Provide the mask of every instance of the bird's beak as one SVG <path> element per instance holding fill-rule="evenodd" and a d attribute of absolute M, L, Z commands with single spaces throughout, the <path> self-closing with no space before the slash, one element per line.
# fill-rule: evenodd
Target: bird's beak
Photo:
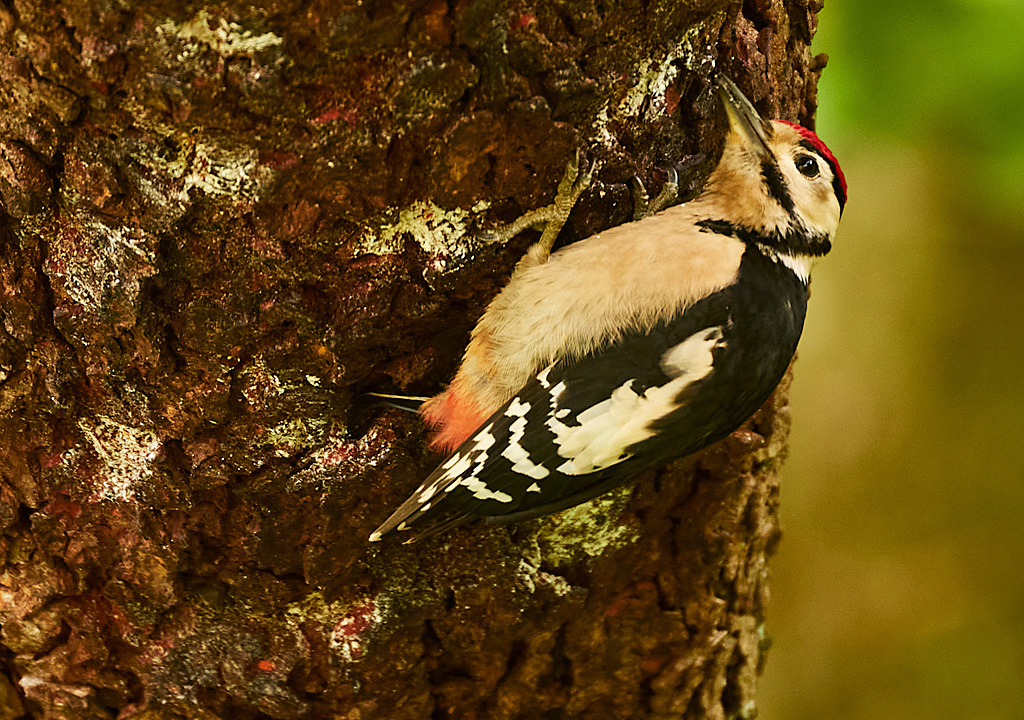
<path fill-rule="evenodd" d="M 762 158 L 771 157 L 771 152 L 768 147 L 768 140 L 772 131 L 771 125 L 763 121 L 751 103 L 731 80 L 723 75 L 719 75 L 717 79 L 719 92 L 728 116 L 730 126 L 739 136 L 747 148 L 752 152 Z"/>

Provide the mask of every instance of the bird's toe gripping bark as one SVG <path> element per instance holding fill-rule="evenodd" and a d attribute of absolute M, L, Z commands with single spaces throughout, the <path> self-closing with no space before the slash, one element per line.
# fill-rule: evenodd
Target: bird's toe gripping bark
<path fill-rule="evenodd" d="M 634 207 L 633 220 L 639 220 L 663 210 L 672 204 L 678 198 L 679 180 L 678 173 L 675 168 L 670 166 L 665 170 L 667 178 L 658 195 L 651 201 L 645 187 L 639 177 L 634 176 L 631 180 L 630 187 L 634 200 Z"/>
<path fill-rule="evenodd" d="M 598 165 L 597 161 L 584 164 L 581 151 L 577 151 L 567 164 L 565 173 L 558 186 L 557 194 L 552 204 L 528 212 L 509 224 L 479 235 L 479 239 L 489 244 L 506 242 L 527 228 L 543 226 L 541 238 L 530 248 L 517 267 L 519 269 L 546 262 L 554 243 L 577 201 L 591 184 Z"/>

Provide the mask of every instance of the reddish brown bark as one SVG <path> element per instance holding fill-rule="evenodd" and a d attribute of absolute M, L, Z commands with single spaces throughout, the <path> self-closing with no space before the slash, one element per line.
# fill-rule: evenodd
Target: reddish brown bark
<path fill-rule="evenodd" d="M 742 430 L 716 446 L 581 510 L 504 529 L 466 528 L 416 546 L 368 545 L 364 539 L 434 464 L 416 418 L 364 403 L 367 389 L 434 392 L 453 372 L 468 330 L 530 240 L 526 235 L 504 247 L 479 247 L 470 233 L 550 201 L 567 159 L 579 146 L 604 167 L 567 231 L 570 240 L 629 216 L 625 179 L 695 156 L 691 181 L 699 185 L 720 145 L 722 122 L 710 81 L 716 67 L 734 76 L 769 115 L 808 121 L 821 64 L 808 53 L 818 0 L 651 2 L 268 2 L 262 5 L 15 1 L 0 9 L 0 290 L 0 718 L 612 718 L 751 717 L 760 663 L 768 552 L 777 536 L 777 472 L 788 424 L 784 389 Z"/>

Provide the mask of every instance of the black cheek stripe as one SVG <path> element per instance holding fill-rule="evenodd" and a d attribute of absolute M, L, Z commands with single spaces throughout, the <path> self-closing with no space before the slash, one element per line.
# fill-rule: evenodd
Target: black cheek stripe
<path fill-rule="evenodd" d="M 795 205 L 790 194 L 785 180 L 777 164 L 771 160 L 765 160 L 761 166 L 762 176 L 768 188 L 771 195 L 786 211 L 789 215 L 793 216 L 795 212 Z"/>

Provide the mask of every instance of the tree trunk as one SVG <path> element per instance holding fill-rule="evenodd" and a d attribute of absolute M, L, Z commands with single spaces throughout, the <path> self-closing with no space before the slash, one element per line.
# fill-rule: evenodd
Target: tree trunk
<path fill-rule="evenodd" d="M 567 161 L 579 147 L 603 168 L 563 235 L 569 241 L 626 219 L 632 209 L 625 181 L 637 174 L 656 191 L 662 167 L 682 162 L 693 192 L 716 160 L 725 123 L 711 81 L 716 70 L 734 77 L 766 115 L 809 121 L 822 62 L 808 53 L 819 0 L 538 2 L 414 0 L 236 4 L 15 0 L 0 6 L 3 53 L 0 93 L 0 588 L 0 718 L 716 718 L 753 716 L 756 678 L 763 662 L 767 556 L 778 536 L 778 471 L 789 425 L 785 386 L 744 428 L 716 446 L 575 510 L 508 528 L 470 526 L 413 546 L 365 542 L 368 535 L 436 464 L 416 417 L 365 402 L 366 390 L 435 393 L 454 371 L 469 330 L 534 235 L 530 232 L 502 247 L 480 245 L 472 234 L 550 201 Z"/>

